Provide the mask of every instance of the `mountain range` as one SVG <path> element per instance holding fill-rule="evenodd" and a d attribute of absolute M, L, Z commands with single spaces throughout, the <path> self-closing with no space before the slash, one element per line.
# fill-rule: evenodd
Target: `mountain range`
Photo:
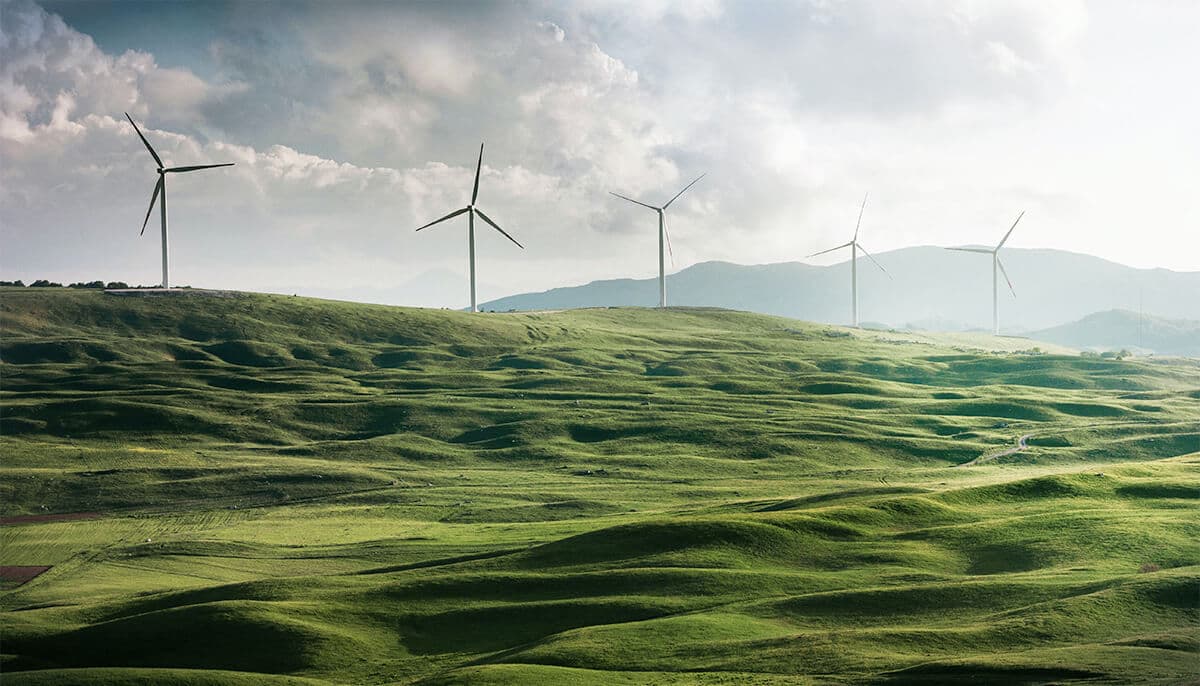
<path fill-rule="evenodd" d="M 1015 295 L 1000 281 L 1000 332 L 1016 335 L 1048 330 L 1102 311 L 1118 310 L 1148 314 L 1161 319 L 1200 320 L 1200 273 L 1130 267 L 1089 255 L 1057 250 L 1012 248 L 1001 254 L 1014 285 Z M 989 256 L 947 251 L 940 247 L 925 246 L 900 249 L 875 255 L 887 274 L 865 259 L 858 262 L 860 319 L 885 327 L 951 330 L 989 329 L 992 310 L 992 277 Z M 751 265 L 714 261 L 696 264 L 666 277 L 670 305 L 721 307 L 842 325 L 850 320 L 850 261 L 820 267 L 798 262 Z M 594 281 L 588 284 L 510 296 L 484 303 L 482 309 L 499 311 L 618 306 L 654 306 L 657 302 L 657 278 Z"/>
<path fill-rule="evenodd" d="M 1200 320 L 1167 319 L 1125 310 L 1111 310 L 1091 314 L 1075 322 L 1028 333 L 1027 337 L 1071 347 L 1101 351 L 1129 350 L 1136 353 L 1151 352 L 1162 354 L 1196 357 L 1200 357 Z"/>

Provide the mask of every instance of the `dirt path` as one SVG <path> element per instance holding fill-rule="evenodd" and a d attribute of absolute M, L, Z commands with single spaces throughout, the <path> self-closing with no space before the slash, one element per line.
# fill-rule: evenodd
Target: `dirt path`
<path fill-rule="evenodd" d="M 960 467 L 968 467 L 990 461 L 1026 450 L 1028 448 L 1027 441 L 1033 434 L 1025 434 L 1019 437 L 1017 445 L 1011 448 L 978 457 L 968 462 L 958 465 Z"/>

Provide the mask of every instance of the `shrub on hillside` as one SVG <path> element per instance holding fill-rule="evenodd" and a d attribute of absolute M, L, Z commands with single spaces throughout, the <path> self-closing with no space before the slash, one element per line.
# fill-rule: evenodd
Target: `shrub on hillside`
<path fill-rule="evenodd" d="M 106 284 L 105 288 L 112 289 L 127 289 L 130 287 L 127 283 L 120 281 L 111 281 Z"/>
<path fill-rule="evenodd" d="M 84 282 L 77 282 L 69 284 L 67 288 L 82 289 L 103 289 L 105 286 L 103 281 L 96 280 L 98 281 Z"/>
<path fill-rule="evenodd" d="M 28 287 L 35 288 L 60 288 L 64 286 L 61 283 L 53 282 L 44 279 L 40 279 L 31 283 Z"/>
<path fill-rule="evenodd" d="M 22 280 L 17 280 L 15 281 L 0 281 L 0 287 L 6 286 L 13 287 L 26 287 Z"/>

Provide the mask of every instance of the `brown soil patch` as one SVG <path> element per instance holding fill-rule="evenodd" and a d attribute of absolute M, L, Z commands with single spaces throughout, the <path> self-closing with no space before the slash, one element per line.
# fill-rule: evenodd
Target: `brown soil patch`
<path fill-rule="evenodd" d="M 43 514 L 27 515 L 0 517 L 0 525 L 15 525 L 92 519 L 102 517 L 99 512 L 79 512 L 77 513 Z"/>
<path fill-rule="evenodd" d="M 0 581 L 12 583 L 18 586 L 24 584 L 40 575 L 51 568 L 51 566 L 0 566 Z"/>

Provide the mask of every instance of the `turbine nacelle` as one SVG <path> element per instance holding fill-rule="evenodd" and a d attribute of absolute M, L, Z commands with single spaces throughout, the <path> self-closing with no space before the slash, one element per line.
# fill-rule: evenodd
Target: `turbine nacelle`
<path fill-rule="evenodd" d="M 477 216 L 501 234 L 520 248 L 524 249 L 523 245 L 505 231 L 485 213 L 475 206 L 478 196 L 484 146 L 481 142 L 480 150 L 471 198 L 467 206 L 426 224 L 416 229 L 418 232 L 465 213 L 468 217 L 471 231 L 469 235 L 470 284 L 471 312 L 477 312 L 475 266 L 474 221 Z"/>
<path fill-rule="evenodd" d="M 665 218 L 665 213 L 668 207 L 685 192 L 707 174 L 702 174 L 686 186 L 661 207 L 651 205 L 618 193 L 610 192 L 610 194 L 627 201 L 655 211 L 658 215 L 660 230 L 659 271 L 660 307 L 666 307 L 665 272 L 663 257 L 663 243 L 670 254 L 673 265 L 673 253 Z"/>
<path fill-rule="evenodd" d="M 1016 298 L 1015 289 L 1000 257 L 1000 251 L 1007 241 L 1026 212 L 1022 211 L 1010 227 L 996 247 L 991 249 L 983 248 L 955 247 L 947 248 L 949 250 L 987 254 L 992 256 L 993 266 L 993 335 L 999 335 L 998 299 L 998 274 L 1002 275 L 1013 297 Z"/>
<path fill-rule="evenodd" d="M 167 168 L 160 157 L 129 115 L 125 115 L 156 164 L 156 172 L 159 177 L 155 185 L 150 203 L 142 226 L 139 235 L 144 235 L 145 230 L 156 203 L 158 203 L 161 211 L 162 243 L 162 288 L 169 288 L 168 272 L 167 225 L 165 174 L 170 173 L 188 172 L 227 166 L 233 166 L 233 163 L 227 163 L 203 165 L 196 165 Z M 158 202 L 161 195 L 162 201 Z"/>
<path fill-rule="evenodd" d="M 851 291 L 852 309 L 852 322 L 855 327 L 859 326 L 857 286 L 857 251 L 861 250 L 872 262 L 892 280 L 892 275 L 857 241 L 860 232 L 861 222 L 869 194 L 864 196 L 856 224 L 852 240 L 844 244 L 808 255 L 809 258 L 839 250 L 848 247 L 852 248 L 851 271 L 852 287 Z"/>

